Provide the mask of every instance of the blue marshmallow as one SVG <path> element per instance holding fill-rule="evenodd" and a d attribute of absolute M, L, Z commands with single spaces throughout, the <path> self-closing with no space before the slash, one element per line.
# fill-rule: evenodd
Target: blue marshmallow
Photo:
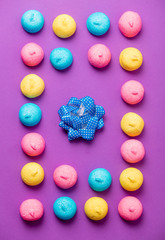
<path fill-rule="evenodd" d="M 91 188 L 95 191 L 100 192 L 104 191 L 110 187 L 112 180 L 110 173 L 106 169 L 102 168 L 96 168 L 98 169 L 94 169 L 90 174 L 88 180 L 88 182 Z"/>
<path fill-rule="evenodd" d="M 33 126 L 37 125 L 40 121 L 42 116 L 42 113 L 40 107 L 35 104 L 31 103 L 27 103 L 25 104 L 20 108 L 19 113 L 19 118 L 22 124 L 26 126 Z"/>
<path fill-rule="evenodd" d="M 53 50 L 50 55 L 50 61 L 54 68 L 58 70 L 63 70 L 67 68 L 71 65 L 73 61 L 73 57 L 71 52 L 66 48 L 57 48 Z"/>
<path fill-rule="evenodd" d="M 30 33 L 36 33 L 40 31 L 43 27 L 44 23 L 44 19 L 43 15 L 38 11 L 36 10 L 29 10 L 25 12 L 22 17 L 21 20 L 22 28 L 23 26 L 24 30 Z"/>
<path fill-rule="evenodd" d="M 58 198 L 54 203 L 53 208 L 55 214 L 59 219 L 64 220 L 68 220 L 74 217 L 76 213 L 77 209 L 76 203 L 70 198 L 68 197 L 62 197 Z"/>
<path fill-rule="evenodd" d="M 110 21 L 107 15 L 101 12 L 96 12 L 92 14 L 88 17 L 87 22 L 87 28 L 90 33 L 94 35 L 99 36 L 104 35 L 108 30 L 110 26 Z"/>

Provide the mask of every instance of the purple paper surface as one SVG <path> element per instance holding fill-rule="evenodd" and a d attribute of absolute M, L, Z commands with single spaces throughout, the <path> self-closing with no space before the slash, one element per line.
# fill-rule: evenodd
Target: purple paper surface
<path fill-rule="evenodd" d="M 60 240 L 84 240 L 100 239 L 109 240 L 132 240 L 136 239 L 145 240 L 165 240 L 165 186 L 164 177 L 165 171 L 164 148 L 164 122 L 165 112 L 163 104 L 165 87 L 164 75 L 165 71 L 165 13 L 165 1 L 161 0 L 124 0 L 69 0 L 25 0 L 1 0 L 0 7 L 0 70 L 1 82 L 0 93 L 1 115 L 0 119 L 1 133 L 0 143 L 1 149 L 0 184 L 0 240 Z M 97 131 L 94 140 L 90 142 L 79 140 L 69 142 L 65 131 L 58 126 L 60 119 L 57 112 L 61 106 L 66 104 L 71 97 L 81 98 L 86 96 L 90 96 L 95 99 L 95 103 L 104 107 L 106 113 L 104 118 L 105 124 L 103 129 Z M 120 152 L 120 146 L 128 137 L 121 131 L 120 122 L 123 115 L 131 111 L 138 113 L 145 120 L 145 127 L 143 133 L 137 138 L 143 142 L 146 150 L 146 156 L 141 163 L 131 165 L 123 161 Z M 119 217 L 117 209 L 120 199 L 128 195 L 136 196 L 140 199 L 144 207 L 143 216 L 135 223 L 129 223 L 124 221 Z M 136 11 L 141 15 L 143 26 L 141 33 L 136 37 L 132 39 L 125 38 L 118 29 L 118 20 L 122 13 L 128 10 Z M 52 177 L 54 169 L 61 164 L 70 164 L 78 171 L 78 184 L 70 190 L 62 190 L 56 187 Z M 46 150 L 42 156 L 35 158 L 30 158 L 23 153 L 20 145 L 22 137 L 30 131 L 39 132 L 46 140 Z M 130 106 L 123 102 L 120 96 L 120 89 L 123 83 L 131 79 L 140 81 L 144 85 L 145 91 L 145 96 L 142 102 L 136 106 Z M 87 56 L 88 49 L 95 43 L 102 43 L 108 46 L 112 54 L 112 59 L 110 65 L 102 70 L 95 69 L 88 63 Z M 104 197 L 109 206 L 109 212 L 106 218 L 100 222 L 91 222 L 84 214 L 84 205 L 87 199 L 94 196 Z M 40 97 L 31 100 L 24 97 L 20 90 L 20 83 L 24 76 L 31 73 L 37 74 L 44 79 L 46 87 L 45 91 Z M 124 191 L 119 184 L 119 174 L 126 168 L 133 166 L 141 170 L 144 176 L 144 183 L 140 190 L 133 193 Z M 40 221 L 31 223 L 24 222 L 19 215 L 19 207 L 22 201 L 29 198 L 36 198 L 43 203 L 45 212 L 44 216 Z M 63 13 L 71 14 L 77 23 L 77 30 L 75 35 L 68 39 L 60 39 L 53 34 L 52 23 L 56 16 Z M 77 204 L 78 209 L 76 217 L 68 222 L 63 222 L 57 219 L 53 212 L 53 203 L 59 196 L 68 196 L 74 199 Z M 119 54 L 125 47 L 136 47 L 143 53 L 144 62 L 141 68 L 134 72 L 126 72 L 119 65 Z M 112 185 L 108 191 L 101 193 L 95 193 L 88 185 L 88 176 L 91 170 L 98 167 L 102 167 L 108 169 L 112 176 Z M 30 161 L 35 161 L 43 166 L 45 173 L 45 181 L 37 187 L 28 187 L 22 181 L 20 176 L 21 168 Z M 40 105 L 43 114 L 42 121 L 35 127 L 30 128 L 25 127 L 19 122 L 18 113 L 21 106 L 29 101 Z M 86 21 L 89 15 L 97 11 L 104 12 L 110 18 L 111 24 L 109 32 L 101 37 L 92 36 L 86 29 Z M 44 61 L 38 66 L 33 68 L 25 66 L 20 57 L 21 48 L 28 42 L 34 42 L 42 46 L 45 53 Z M 23 13 L 30 9 L 40 10 L 45 19 L 45 25 L 41 32 L 32 35 L 23 30 L 21 24 L 21 17 Z M 52 67 L 49 61 L 50 52 L 57 47 L 66 47 L 72 52 L 74 60 L 72 65 L 68 70 L 59 72 Z"/>

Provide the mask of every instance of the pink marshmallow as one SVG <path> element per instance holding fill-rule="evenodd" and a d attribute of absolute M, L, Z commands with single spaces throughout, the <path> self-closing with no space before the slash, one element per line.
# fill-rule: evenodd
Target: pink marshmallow
<path fill-rule="evenodd" d="M 36 133 L 29 133 L 27 134 L 22 138 L 21 145 L 22 148 L 25 153 L 30 156 L 37 156 L 39 155 L 44 151 L 45 147 L 45 141 L 44 139 L 40 134 Z"/>
<path fill-rule="evenodd" d="M 128 221 L 133 221 L 139 219 L 142 214 L 143 210 L 143 207 L 141 203 L 136 197 L 128 196 L 124 198 L 119 202 L 118 209 L 119 215 L 124 219 Z"/>
<path fill-rule="evenodd" d="M 29 66 L 33 67 L 31 66 L 35 66 L 37 65 L 43 60 L 44 56 L 44 52 L 43 50 L 38 44 L 34 43 L 29 43 L 27 44 L 22 48 L 21 53 L 21 57 L 25 65 Z"/>
<path fill-rule="evenodd" d="M 109 48 L 102 44 L 98 44 L 94 45 L 89 49 L 88 54 L 88 59 L 90 63 L 90 64 L 97 68 L 102 68 L 106 66 L 110 63 L 111 59 L 111 53 L 109 49 Z"/>
<path fill-rule="evenodd" d="M 35 199 L 29 199 L 24 201 L 23 201 L 20 207 L 20 214 L 23 219 L 27 221 L 34 221 L 38 220 L 43 216 L 44 210 L 42 203 L 39 200 Z"/>
<path fill-rule="evenodd" d="M 145 150 L 143 145 L 142 142 L 139 141 L 134 139 L 132 139 L 125 141 L 122 145 L 120 151 L 123 158 L 126 162 L 132 163 L 136 163 L 140 161 L 144 158 L 145 154 Z"/>
<path fill-rule="evenodd" d="M 129 80 L 131 81 L 128 81 L 122 85 L 121 90 L 121 96 L 123 100 L 127 103 L 132 105 L 141 102 L 144 96 L 144 89 L 143 85 L 139 82 L 134 80 Z"/>
<path fill-rule="evenodd" d="M 57 186 L 63 189 L 67 189 L 72 187 L 76 184 L 77 180 L 77 173 L 76 171 L 72 166 L 68 165 L 62 165 L 58 167 L 57 167 L 54 172 L 53 177 L 55 182 Z"/>
<path fill-rule="evenodd" d="M 118 23 L 119 27 L 120 30 L 122 34 L 126 37 L 130 38 L 136 36 L 141 30 L 142 26 L 142 22 L 140 17 L 138 13 L 132 11 L 128 11 L 124 13 L 120 18 Z"/>

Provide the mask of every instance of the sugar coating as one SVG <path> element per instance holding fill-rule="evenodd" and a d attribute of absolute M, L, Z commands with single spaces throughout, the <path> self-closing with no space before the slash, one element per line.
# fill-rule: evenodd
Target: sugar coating
<path fill-rule="evenodd" d="M 128 168 L 124 170 L 123 170 L 121 174 L 120 175 L 120 183 L 123 188 L 128 191 L 135 191 L 140 188 L 143 183 L 143 175 L 140 170 L 139 170 L 136 168 Z"/>
<path fill-rule="evenodd" d="M 76 202 L 75 204 L 74 200 L 68 197 L 62 197 L 58 198 L 54 203 L 53 208 L 55 214 L 59 219 L 64 220 L 68 220 L 74 217 L 76 213 L 77 209 Z"/>
<path fill-rule="evenodd" d="M 36 33 L 40 31 L 43 27 L 44 23 L 44 18 L 43 16 L 39 11 L 35 10 L 29 10 L 27 11 L 23 14 L 23 15 L 21 19 L 21 23 L 24 30 L 30 33 Z"/>
<path fill-rule="evenodd" d="M 35 186 L 39 184 L 43 181 L 44 177 L 44 171 L 40 164 L 34 162 L 30 162 L 23 166 L 22 170 L 21 171 L 21 175 L 22 181 L 26 184 L 30 186 Z"/>
<path fill-rule="evenodd" d="M 93 45 L 88 51 L 88 59 L 91 65 L 92 65 L 97 68 L 102 68 L 106 66 L 110 63 L 111 59 L 111 53 L 108 47 L 103 44 L 95 44 L 97 45 Z"/>
<path fill-rule="evenodd" d="M 88 178 L 88 182 L 91 188 L 95 191 L 101 192 L 104 191 L 110 187 L 112 180 L 112 178 L 110 174 L 106 169 L 102 168 L 98 168 L 96 169 L 95 169 L 90 173 Z"/>
<path fill-rule="evenodd" d="M 86 214 L 89 219 L 96 221 L 98 221 L 102 219 L 107 215 L 108 211 L 108 205 L 106 201 L 102 198 L 98 197 L 91 197 L 93 198 L 89 198 L 86 202 L 84 208 Z"/>
<path fill-rule="evenodd" d="M 87 22 L 87 28 L 90 33 L 96 36 L 100 36 L 105 34 L 108 30 L 110 26 L 110 21 L 107 15 L 101 12 L 96 12 L 92 14 L 88 17 Z"/>
<path fill-rule="evenodd" d="M 136 163 L 140 161 L 144 158 L 145 154 L 145 150 L 143 145 L 142 142 L 139 141 L 134 139 L 132 139 L 125 141 L 122 145 L 120 151 L 123 158 L 126 162 L 132 163 Z"/>
<path fill-rule="evenodd" d="M 143 210 L 143 208 L 142 204 L 136 197 L 128 196 L 121 199 L 121 201 L 119 203 L 118 207 L 118 211 L 120 216 L 127 221 L 134 221 L 140 218 L 142 214 Z"/>
<path fill-rule="evenodd" d="M 39 155 L 44 151 L 45 147 L 45 141 L 44 139 L 40 134 L 36 133 L 29 133 L 27 134 L 22 138 L 21 145 L 22 148 L 25 153 L 30 156 L 37 156 Z"/>
<path fill-rule="evenodd" d="M 57 48 L 53 50 L 50 55 L 50 61 L 53 67 L 58 70 L 63 70 L 69 67 L 69 65 L 70 67 L 73 61 L 73 58 L 72 54 L 69 49 L 65 48 Z"/>
<path fill-rule="evenodd" d="M 129 136 L 134 137 L 140 135 L 144 127 L 144 121 L 138 114 L 131 112 L 127 113 L 123 116 L 123 117 L 121 121 L 121 128 L 125 134 L 127 134 Z"/>
<path fill-rule="evenodd" d="M 26 126 L 33 126 L 37 125 L 40 121 L 42 116 L 42 113 L 40 107 L 38 105 L 31 103 L 27 103 L 25 104 L 20 108 L 19 113 L 19 118 L 22 124 Z"/>
<path fill-rule="evenodd" d="M 45 84 L 42 78 L 41 79 L 38 75 L 34 74 L 28 74 L 30 75 L 26 75 L 21 82 L 20 87 L 21 91 L 23 94 L 25 96 L 29 98 L 34 98 L 40 96 L 43 92 L 45 88 Z"/>
<path fill-rule="evenodd" d="M 43 49 L 37 44 L 32 42 L 27 44 L 22 48 L 21 53 L 21 57 L 25 65 L 33 67 L 33 66 L 37 66 L 42 61 L 44 57 L 44 53 Z"/>
<path fill-rule="evenodd" d="M 126 37 L 130 38 L 136 36 L 141 30 L 142 26 L 142 22 L 140 17 L 138 13 L 136 12 L 130 11 L 126 11 L 128 12 L 123 13 L 119 20 L 118 24 L 119 26 L 119 28 L 122 34 Z"/>
<path fill-rule="evenodd" d="M 142 101 L 142 100 L 144 96 L 144 89 L 143 85 L 139 82 L 134 80 L 129 80 L 131 81 L 128 81 L 122 85 L 121 90 L 121 96 L 123 100 L 127 103 L 133 105 L 131 104 L 136 104 Z"/>
<path fill-rule="evenodd" d="M 69 15 L 65 14 L 60 14 L 62 15 L 58 15 L 54 20 L 52 26 L 54 32 L 58 37 L 63 38 L 67 38 L 71 36 L 75 33 L 76 29 L 76 23 L 74 19 Z"/>
<path fill-rule="evenodd" d="M 120 54 L 119 61 L 122 68 L 128 71 L 132 71 L 137 70 L 141 66 L 143 61 L 143 57 L 141 53 L 138 49 L 131 47 L 127 48 L 125 48 Z"/>
<path fill-rule="evenodd" d="M 72 187 L 76 184 L 78 176 L 77 177 L 77 173 L 76 171 L 72 166 L 68 165 L 62 165 L 58 167 L 57 167 L 54 172 L 53 177 L 55 182 L 57 186 L 63 189 L 67 189 Z"/>
<path fill-rule="evenodd" d="M 23 220 L 28 221 L 34 221 L 38 220 L 43 216 L 44 210 L 42 203 L 39 200 L 35 199 L 28 199 L 24 201 L 23 201 L 20 207 L 20 214 L 23 219 Z"/>

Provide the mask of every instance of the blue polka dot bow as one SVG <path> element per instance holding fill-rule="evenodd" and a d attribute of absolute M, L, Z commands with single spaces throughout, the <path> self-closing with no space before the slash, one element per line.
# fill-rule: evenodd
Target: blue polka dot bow
<path fill-rule="evenodd" d="M 74 97 L 72 97 L 69 101 L 67 105 L 63 105 L 59 110 L 58 113 L 61 119 L 59 126 L 68 131 L 68 139 L 71 140 L 81 137 L 86 140 L 92 140 L 94 137 L 95 132 L 97 129 L 101 129 L 104 125 L 103 117 L 105 113 L 105 111 L 103 107 L 98 105 L 95 105 L 94 101 L 91 97 L 87 96 L 79 100 L 78 98 Z"/>

